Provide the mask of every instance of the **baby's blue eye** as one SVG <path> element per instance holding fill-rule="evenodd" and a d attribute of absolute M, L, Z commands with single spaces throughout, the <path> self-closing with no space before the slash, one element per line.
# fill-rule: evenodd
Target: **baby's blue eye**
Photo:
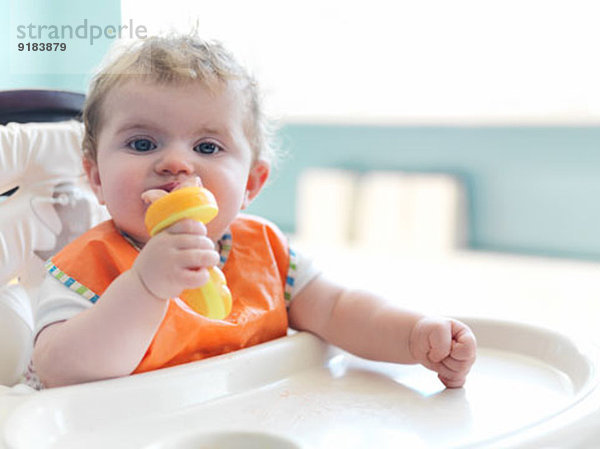
<path fill-rule="evenodd" d="M 212 142 L 202 142 L 200 143 L 194 147 L 194 151 L 204 154 L 214 154 L 218 153 L 221 149 L 220 146 Z"/>
<path fill-rule="evenodd" d="M 128 145 L 131 149 L 141 152 L 145 152 L 153 150 L 157 148 L 155 144 L 151 141 L 149 139 L 145 139 L 141 138 L 143 139 L 136 139 L 129 142 Z"/>

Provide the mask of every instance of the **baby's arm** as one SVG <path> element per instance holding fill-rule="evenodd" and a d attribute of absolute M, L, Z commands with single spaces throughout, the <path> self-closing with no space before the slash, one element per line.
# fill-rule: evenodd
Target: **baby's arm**
<path fill-rule="evenodd" d="M 208 278 L 208 271 L 203 268 L 218 264 L 218 254 L 214 251 L 212 242 L 206 237 L 206 228 L 201 224 L 191 220 L 183 220 L 150 239 L 140 253 L 132 268 L 117 277 L 94 306 L 68 320 L 47 326 L 39 334 L 35 345 L 33 357 L 36 372 L 44 384 L 49 387 L 65 385 L 126 375 L 131 373 L 142 359 L 166 311 L 168 298 L 177 296 L 183 289 L 201 286 Z"/>
<path fill-rule="evenodd" d="M 419 363 L 437 372 L 440 379 L 447 387 L 459 387 L 463 385 L 467 374 L 475 359 L 476 346 L 475 339 L 469 328 L 456 320 L 441 318 L 431 318 L 399 307 L 374 294 L 363 291 L 345 289 L 320 275 L 301 290 L 291 303 L 289 313 L 290 324 L 293 328 L 313 332 L 331 343 L 359 356 L 374 360 L 401 363 Z"/>

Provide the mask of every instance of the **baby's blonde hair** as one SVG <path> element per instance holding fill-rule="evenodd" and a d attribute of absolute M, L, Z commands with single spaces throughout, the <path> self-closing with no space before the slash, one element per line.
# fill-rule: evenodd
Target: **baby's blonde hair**
<path fill-rule="evenodd" d="M 83 112 L 85 131 L 83 141 L 83 151 L 86 158 L 95 162 L 97 155 L 98 135 L 102 125 L 102 108 L 104 100 L 112 89 L 125 82 L 134 80 L 149 81 L 167 85 L 197 82 L 210 89 L 217 89 L 232 81 L 240 81 L 248 114 L 245 126 L 245 130 L 251 146 L 254 160 L 261 159 L 271 161 L 275 156 L 272 141 L 271 125 L 264 115 L 256 81 L 220 43 L 201 40 L 195 33 L 187 35 L 156 36 L 124 45 L 115 46 L 108 56 L 103 65 L 91 81 Z"/>

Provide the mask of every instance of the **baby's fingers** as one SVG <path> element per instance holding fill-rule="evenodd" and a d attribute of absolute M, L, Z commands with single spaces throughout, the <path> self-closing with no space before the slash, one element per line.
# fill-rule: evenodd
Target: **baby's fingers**
<path fill-rule="evenodd" d="M 178 260 L 182 268 L 189 270 L 196 270 L 203 267 L 213 267 L 219 263 L 220 257 L 216 251 L 208 250 L 189 249 L 182 252 Z"/>
<path fill-rule="evenodd" d="M 460 323 L 455 322 L 453 325 L 454 340 L 452 344 L 451 354 L 451 358 L 462 361 L 471 361 L 471 363 L 475 360 L 476 354 L 476 338 L 470 329 Z M 460 326 L 458 330 L 455 327 Z"/>
<path fill-rule="evenodd" d="M 215 245 L 207 236 L 190 234 L 178 234 L 176 235 L 172 235 L 174 247 L 180 250 L 190 250 L 194 249 L 205 250 L 214 250 Z"/>
<path fill-rule="evenodd" d="M 444 385 L 450 388 L 455 388 L 460 387 L 464 384 L 472 364 L 458 361 L 448 358 L 438 365 L 435 370 L 438 374 L 439 379 L 444 383 Z"/>
<path fill-rule="evenodd" d="M 470 361 L 471 363 L 475 360 L 476 356 L 476 345 L 474 337 L 470 341 L 466 342 L 454 342 L 452 346 L 451 357 L 456 360 L 466 362 Z"/>
<path fill-rule="evenodd" d="M 202 286 L 208 282 L 210 275 L 208 269 L 204 268 L 200 268 L 195 270 L 186 270 L 180 274 L 180 278 L 179 281 L 183 290 L 186 289 L 198 288 Z"/>
<path fill-rule="evenodd" d="M 191 234 L 206 235 L 207 232 L 206 227 L 203 223 L 190 219 L 184 219 L 175 223 L 166 229 L 165 231 L 171 234 Z"/>
<path fill-rule="evenodd" d="M 471 363 L 465 361 L 457 360 L 451 357 L 448 357 L 439 363 L 453 372 L 457 373 L 462 372 L 467 373 L 471 367 Z"/>
<path fill-rule="evenodd" d="M 448 388 L 459 388 L 463 386 L 466 380 L 466 374 L 464 375 L 454 375 L 446 377 L 441 374 L 438 374 L 438 377 L 443 384 Z"/>

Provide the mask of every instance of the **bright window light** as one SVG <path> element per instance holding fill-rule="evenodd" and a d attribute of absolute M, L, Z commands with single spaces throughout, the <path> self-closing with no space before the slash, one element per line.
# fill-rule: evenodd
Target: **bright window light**
<path fill-rule="evenodd" d="M 173 0 L 153 4 L 140 0 L 122 0 L 122 20 L 146 25 L 151 33 L 173 30 L 189 30 L 196 20 L 202 37 L 221 40 L 256 74 L 263 86 L 270 111 L 285 121 L 363 123 L 494 123 L 587 124 L 600 122 L 600 60 L 597 56 L 600 39 L 600 3 L 595 0 L 419 0 L 368 0 L 305 0 L 298 2 L 267 0 L 225 0 L 219 1 Z"/>

